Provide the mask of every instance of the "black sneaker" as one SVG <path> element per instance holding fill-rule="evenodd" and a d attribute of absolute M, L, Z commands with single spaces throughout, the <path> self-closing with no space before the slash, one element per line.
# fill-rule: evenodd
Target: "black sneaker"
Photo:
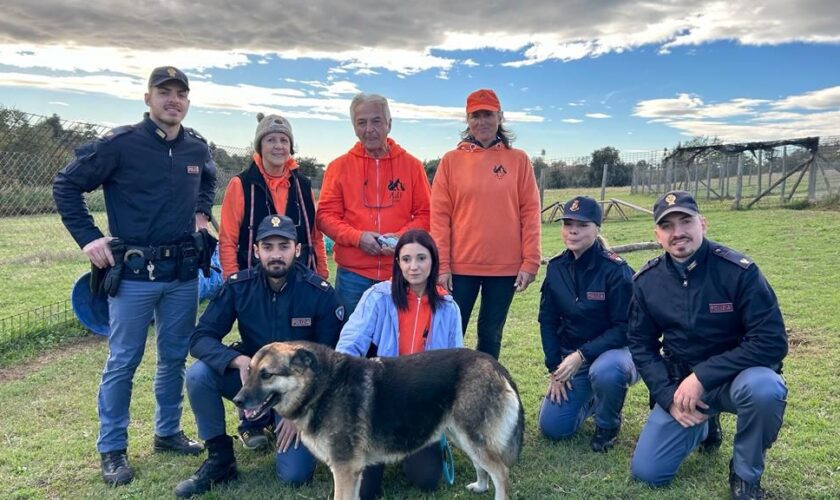
<path fill-rule="evenodd" d="M 595 433 L 590 442 L 591 448 L 594 452 L 605 453 L 615 445 L 620 430 L 620 426 L 612 429 L 606 429 L 596 426 Z"/>
<path fill-rule="evenodd" d="M 116 451 L 101 453 L 101 467 L 102 477 L 105 483 L 111 486 L 117 486 L 130 483 L 134 477 L 134 473 L 128 463 L 125 449 Z"/>
<path fill-rule="evenodd" d="M 743 480 L 735 473 L 732 460 L 730 460 L 729 467 L 729 481 L 731 500 L 765 500 L 765 492 L 760 485 L 760 479 L 752 483 Z"/>
<path fill-rule="evenodd" d="M 198 455 L 204 450 L 204 446 L 200 443 L 190 440 L 182 431 L 174 435 L 165 437 L 154 435 L 154 452 L 172 452 L 185 455 Z"/>
<path fill-rule="evenodd" d="M 708 436 L 700 444 L 699 451 L 702 453 L 709 453 L 716 452 L 721 446 L 723 439 L 723 432 L 720 423 L 720 415 L 718 414 L 708 418 Z"/>
<path fill-rule="evenodd" d="M 239 431 L 239 438 L 242 443 L 243 447 L 249 450 L 257 450 L 269 447 L 269 438 L 263 430 L 258 428 L 250 428 Z"/>

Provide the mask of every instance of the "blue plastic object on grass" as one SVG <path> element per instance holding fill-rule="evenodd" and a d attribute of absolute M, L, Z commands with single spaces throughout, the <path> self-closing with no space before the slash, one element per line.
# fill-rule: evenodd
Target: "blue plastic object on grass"
<path fill-rule="evenodd" d="M 98 335 L 107 336 L 110 334 L 108 305 L 107 296 L 103 295 L 99 296 L 95 296 L 91 293 L 90 286 L 90 272 L 86 272 L 77 279 L 73 286 L 71 294 L 71 306 L 78 320 L 85 328 Z"/>

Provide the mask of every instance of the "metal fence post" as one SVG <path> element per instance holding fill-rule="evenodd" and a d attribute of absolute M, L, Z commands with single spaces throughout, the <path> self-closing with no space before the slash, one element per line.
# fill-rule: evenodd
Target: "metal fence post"
<path fill-rule="evenodd" d="M 605 193 L 607 182 L 608 170 L 608 166 L 606 162 L 605 162 L 602 168 L 602 178 L 600 196 L 600 200 L 605 200 Z"/>
<path fill-rule="evenodd" d="M 784 203 L 785 197 L 786 186 L 787 164 L 787 146 L 783 146 L 782 167 L 782 176 L 780 200 Z"/>

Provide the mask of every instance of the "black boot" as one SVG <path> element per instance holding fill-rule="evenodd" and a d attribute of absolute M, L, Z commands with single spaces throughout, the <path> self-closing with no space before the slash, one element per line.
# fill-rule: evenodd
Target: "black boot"
<path fill-rule="evenodd" d="M 606 429 L 596 426 L 595 433 L 590 442 L 591 448 L 594 452 L 605 453 L 615 445 L 620 430 L 620 426 L 612 429 Z"/>
<path fill-rule="evenodd" d="M 208 491 L 216 485 L 226 483 L 237 478 L 238 474 L 233 449 L 233 442 L 231 436 L 222 435 L 207 441 L 208 457 L 195 474 L 188 479 L 179 483 L 176 487 L 174 492 L 177 497 L 187 497 L 204 493 Z"/>
<path fill-rule="evenodd" d="M 716 452 L 721 446 L 723 438 L 723 434 L 720 422 L 720 414 L 716 414 L 708 419 L 708 433 L 706 438 L 700 444 L 699 451 L 703 453 L 709 453 Z"/>
<path fill-rule="evenodd" d="M 204 450 L 204 446 L 200 443 L 187 438 L 183 431 L 179 433 L 165 437 L 154 435 L 154 452 L 172 452 L 185 455 L 198 455 Z"/>
<path fill-rule="evenodd" d="M 129 483 L 133 480 L 134 473 L 127 461 L 126 450 L 119 450 L 110 452 L 101 453 L 101 470 L 103 479 L 105 483 L 111 486 L 117 486 Z"/>
<path fill-rule="evenodd" d="M 732 460 L 730 460 L 729 467 L 729 481 L 731 500 L 765 500 L 765 493 L 760 484 L 760 479 L 752 483 L 747 482 L 741 478 L 735 473 Z"/>

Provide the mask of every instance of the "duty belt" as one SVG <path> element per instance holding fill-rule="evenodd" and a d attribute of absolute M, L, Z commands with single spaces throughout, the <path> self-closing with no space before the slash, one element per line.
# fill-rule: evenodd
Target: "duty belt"
<path fill-rule="evenodd" d="M 155 268 L 154 262 L 157 261 L 177 258 L 179 254 L 180 245 L 145 246 L 145 247 L 127 245 L 123 259 L 124 264 L 135 274 L 138 274 L 145 269 L 151 282 L 157 278 L 154 274 Z"/>

